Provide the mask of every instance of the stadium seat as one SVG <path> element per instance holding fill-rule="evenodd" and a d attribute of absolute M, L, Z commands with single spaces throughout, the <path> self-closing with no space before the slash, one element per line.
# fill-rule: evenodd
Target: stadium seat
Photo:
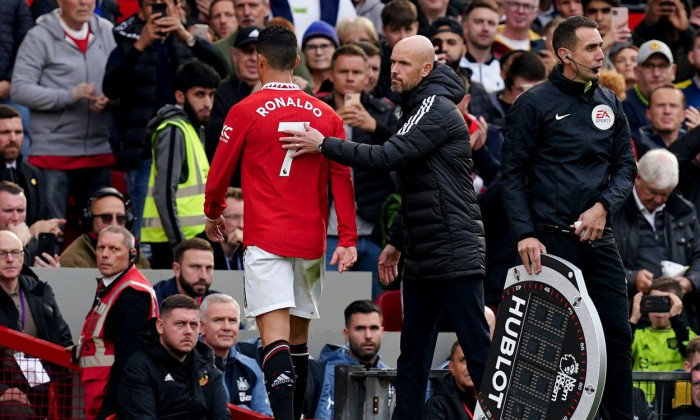
<path fill-rule="evenodd" d="M 381 293 L 376 299 L 376 302 L 381 308 L 383 316 L 383 326 L 385 331 L 400 331 L 402 326 L 402 309 L 401 292 L 398 290 L 392 290 Z"/>

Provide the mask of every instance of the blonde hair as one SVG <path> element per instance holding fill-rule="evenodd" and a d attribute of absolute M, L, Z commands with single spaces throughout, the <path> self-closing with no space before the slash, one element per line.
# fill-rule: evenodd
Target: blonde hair
<path fill-rule="evenodd" d="M 378 35 L 372 21 L 365 17 L 360 16 L 353 18 L 346 18 L 337 23 L 335 28 L 340 44 L 343 45 L 351 42 L 345 38 L 350 35 L 351 32 L 358 31 L 363 31 L 368 37 L 370 43 L 375 44 L 378 42 Z"/>
<path fill-rule="evenodd" d="M 622 102 L 626 97 L 625 91 L 626 89 L 626 84 L 625 79 L 623 75 L 613 70 L 601 70 L 599 73 L 599 84 L 608 88 L 613 91 L 616 95 Z"/>

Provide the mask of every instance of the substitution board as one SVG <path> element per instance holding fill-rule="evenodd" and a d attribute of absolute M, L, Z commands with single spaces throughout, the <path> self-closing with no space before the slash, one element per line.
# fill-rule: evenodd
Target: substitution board
<path fill-rule="evenodd" d="M 529 275 L 522 265 L 512 268 L 507 276 L 492 343 L 474 416 L 475 420 L 499 419 L 508 420 L 566 420 L 593 419 L 603 394 L 606 369 L 605 341 L 599 316 L 587 292 L 581 271 L 571 263 L 555 256 L 542 254 L 542 273 Z"/>

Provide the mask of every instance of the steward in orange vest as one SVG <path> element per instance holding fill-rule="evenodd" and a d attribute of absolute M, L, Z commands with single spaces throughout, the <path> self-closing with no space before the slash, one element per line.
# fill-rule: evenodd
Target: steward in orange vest
<path fill-rule="evenodd" d="M 82 330 L 80 341 L 76 353 L 79 357 L 81 379 L 85 388 L 86 419 L 102 419 L 116 412 L 117 388 L 124 364 L 130 355 L 139 347 L 138 332 L 147 319 L 157 316 L 158 308 L 155 294 L 149 282 L 133 264 L 133 260 L 136 254 L 133 245 L 133 236 L 124 228 L 117 225 L 106 227 L 99 235 L 97 246 L 97 266 L 104 278 L 99 279 L 96 297 Z"/>

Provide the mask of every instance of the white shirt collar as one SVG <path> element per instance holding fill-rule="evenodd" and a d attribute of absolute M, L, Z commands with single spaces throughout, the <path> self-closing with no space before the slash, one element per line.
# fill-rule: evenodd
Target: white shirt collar
<path fill-rule="evenodd" d="M 299 86 L 293 83 L 271 82 L 270 82 L 261 87 L 263 88 L 261 89 L 283 90 L 300 90 Z"/>
<path fill-rule="evenodd" d="M 644 206 L 639 197 L 637 193 L 636 188 L 633 188 L 633 194 L 637 208 L 648 222 L 653 230 L 656 230 L 655 222 L 655 218 L 658 213 L 664 210 L 666 204 L 665 203 L 661 205 L 652 212 L 651 212 Z"/>

